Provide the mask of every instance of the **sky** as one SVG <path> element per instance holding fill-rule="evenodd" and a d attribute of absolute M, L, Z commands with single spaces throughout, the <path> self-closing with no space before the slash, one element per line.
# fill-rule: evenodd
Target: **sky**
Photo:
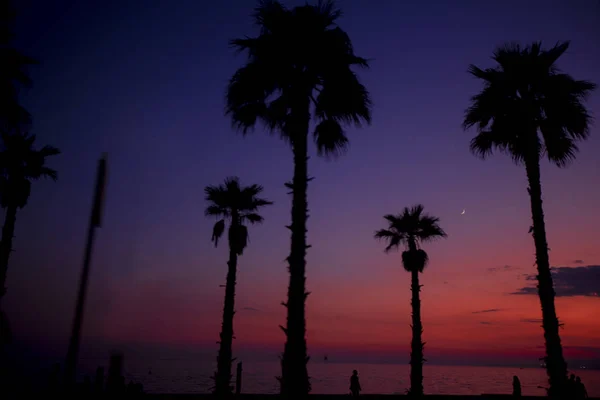
<path fill-rule="evenodd" d="M 213 247 L 210 241 L 213 219 L 204 217 L 204 186 L 219 184 L 228 176 L 238 176 L 243 184 L 260 183 L 273 205 L 263 210 L 264 224 L 250 228 L 250 244 L 239 261 L 236 303 L 234 354 L 274 361 L 283 348 L 284 336 L 278 326 L 284 323 L 288 274 L 285 259 L 289 251 L 290 198 L 284 185 L 292 176 L 292 154 L 287 144 L 259 129 L 245 138 L 235 132 L 224 112 L 224 94 L 228 79 L 245 60 L 228 46 L 229 39 L 257 33 L 250 16 L 256 2 L 248 0 L 196 1 L 122 1 L 19 0 L 15 46 L 42 62 L 30 71 L 34 84 L 21 98 L 32 115 L 39 145 L 52 144 L 63 151 L 48 164 L 59 172 L 59 180 L 35 183 L 27 208 L 19 211 L 4 303 L 17 341 L 39 352 L 65 355 L 82 261 L 97 161 L 103 152 L 108 152 L 108 181 L 102 228 L 98 230 L 86 307 L 82 353 L 118 348 L 149 354 L 216 354 L 226 272 L 227 246 Z M 439 219 L 449 238 L 425 246 L 431 262 L 422 276 L 422 312 L 426 358 L 432 363 L 535 364 L 544 353 L 539 301 L 534 291 L 534 244 L 528 230 L 531 223 L 525 171 L 501 154 L 483 162 L 469 153 L 468 144 L 474 133 L 461 130 L 463 112 L 482 85 L 466 73 L 470 63 L 491 68 L 493 48 L 508 41 L 553 43 L 571 39 L 571 46 L 557 65 L 575 77 L 600 83 L 600 4 L 595 1 L 436 1 L 406 2 L 347 0 L 338 2 L 345 13 L 338 24 L 350 34 L 357 54 L 371 60 L 371 69 L 359 73 L 374 102 L 372 125 L 349 131 L 351 143 L 348 153 L 334 162 L 318 158 L 311 147 L 309 201 L 307 276 L 307 333 L 309 352 L 315 359 L 370 362 L 408 362 L 410 338 L 410 276 L 402 269 L 400 253 L 383 254 L 384 244 L 373 240 L 373 231 L 386 227 L 383 216 L 419 202 Z M 600 297 L 600 184 L 600 125 L 595 124 L 575 163 L 563 170 L 542 162 L 542 181 L 551 264 L 556 267 L 557 307 L 565 353 L 572 365 L 600 360 Z M 596 92 L 586 104 L 596 117 L 600 114 L 600 93 Z"/>

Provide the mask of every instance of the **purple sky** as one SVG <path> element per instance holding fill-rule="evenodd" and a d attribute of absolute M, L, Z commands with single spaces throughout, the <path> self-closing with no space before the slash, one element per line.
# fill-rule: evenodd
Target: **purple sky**
<path fill-rule="evenodd" d="M 37 182 L 27 207 L 18 214 L 15 246 L 9 270 L 6 306 L 16 335 L 22 339 L 50 344 L 61 354 L 66 350 L 89 213 L 96 163 L 102 151 L 109 154 L 109 179 L 104 224 L 99 231 L 87 308 L 85 345 L 104 340 L 211 348 L 217 338 L 225 270 L 226 248 L 213 249 L 209 240 L 213 221 L 204 217 L 203 187 L 235 174 L 243 184 L 260 183 L 274 205 L 264 211 L 265 225 L 251 228 L 251 245 L 240 261 L 236 346 L 282 348 L 284 338 L 276 325 L 284 322 L 282 306 L 287 283 L 285 258 L 289 249 L 290 200 L 283 185 L 292 175 L 292 156 L 287 144 L 258 130 L 247 139 L 235 133 L 223 113 L 225 85 L 232 74 L 246 59 L 228 48 L 228 39 L 256 33 L 250 17 L 254 1 L 48 1 L 19 0 L 18 47 L 43 63 L 31 71 L 35 86 L 24 94 L 24 102 L 32 114 L 39 143 L 56 145 L 64 153 L 49 163 L 59 171 L 59 182 Z M 409 277 L 402 271 L 398 255 L 385 255 L 371 235 L 385 224 L 382 216 L 418 202 L 439 218 L 450 237 L 427 248 L 432 262 L 423 277 L 425 339 L 432 348 L 448 351 L 466 346 L 459 338 L 436 338 L 450 324 L 459 324 L 467 335 L 486 338 L 490 324 L 503 324 L 508 332 L 502 348 L 480 342 L 492 355 L 510 350 L 525 353 L 543 343 L 540 327 L 511 326 L 511 319 L 540 318 L 536 297 L 509 295 L 527 282 L 516 275 L 499 278 L 489 270 L 507 265 L 522 270 L 519 276 L 533 272 L 533 243 L 527 232 L 530 222 L 524 170 L 500 154 L 483 163 L 468 153 L 469 133 L 461 132 L 462 117 L 470 96 L 480 90 L 480 83 L 466 73 L 468 65 L 493 66 L 490 56 L 496 46 L 512 39 L 525 43 L 541 39 L 547 47 L 562 39 L 573 43 L 558 65 L 576 78 L 600 82 L 600 4 L 596 1 L 429 1 L 411 2 L 344 0 L 340 26 L 350 34 L 358 55 L 371 59 L 371 69 L 359 74 L 374 98 L 373 125 L 350 132 L 351 150 L 336 162 L 311 157 L 309 171 L 316 178 L 309 187 L 309 234 L 308 277 L 309 349 L 327 350 L 345 331 L 344 349 L 356 353 L 379 344 L 405 350 L 409 336 Z M 563 170 L 543 164 L 542 173 L 552 264 L 564 266 L 600 265 L 600 165 L 600 132 L 597 124 L 574 165 Z M 565 327 L 566 344 L 586 346 L 600 335 L 600 325 L 584 323 L 599 299 L 583 296 L 559 300 L 559 316 L 566 321 L 571 310 L 584 310 Z M 494 320 L 473 320 L 479 309 L 507 309 L 511 312 Z M 379 336 L 362 339 L 363 314 L 379 327 Z M 587 104 L 596 117 L 600 111 L 600 96 L 596 93 Z M 327 324 L 339 316 L 338 328 Z"/>

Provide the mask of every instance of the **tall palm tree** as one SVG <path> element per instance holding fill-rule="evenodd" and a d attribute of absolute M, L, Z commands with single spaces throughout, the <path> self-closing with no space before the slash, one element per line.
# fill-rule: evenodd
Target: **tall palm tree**
<path fill-rule="evenodd" d="M 1 137 L 3 142 L 0 148 L 0 204 L 6 211 L 5 219 L 0 244 L 0 302 L 6 291 L 5 285 L 9 259 L 12 248 L 12 242 L 14 234 L 17 210 L 26 205 L 30 195 L 32 181 L 45 177 L 57 180 L 57 175 L 56 171 L 45 166 L 46 158 L 61 153 L 57 148 L 46 146 L 39 150 L 34 148 L 35 135 L 23 134 L 8 134 L 4 133 Z"/>
<path fill-rule="evenodd" d="M 591 118 L 583 103 L 585 99 L 596 86 L 592 82 L 574 79 L 557 68 L 556 62 L 569 46 L 569 42 L 562 42 L 545 51 L 538 42 L 524 48 L 515 43 L 496 49 L 493 58 L 498 65 L 493 68 L 481 69 L 471 64 L 469 71 L 473 76 L 483 81 L 483 90 L 471 98 L 471 105 L 466 111 L 463 125 L 465 129 L 475 126 L 478 133 L 471 141 L 470 148 L 475 155 L 485 158 L 495 151 L 504 152 L 511 156 L 514 162 L 525 167 L 529 185 L 528 190 L 533 221 L 532 232 L 536 250 L 538 290 L 542 311 L 546 353 L 546 363 L 550 386 L 549 395 L 553 397 L 563 397 L 567 379 L 567 366 L 564 359 L 559 334 L 559 325 L 554 302 L 555 293 L 550 268 L 542 202 L 540 175 L 540 159 L 545 156 L 558 167 L 564 167 L 575 158 L 578 148 L 576 142 L 588 138 Z"/>
<path fill-rule="evenodd" d="M 18 93 L 20 87 L 30 87 L 31 81 L 26 69 L 28 65 L 37 64 L 37 61 L 23 54 L 11 46 L 13 35 L 11 27 L 15 14 L 10 0 L 0 0 L 0 61 L 0 104 L 0 131 L 5 132 L 13 132 L 17 129 L 22 129 L 27 127 L 31 121 L 29 113 L 21 106 L 18 103 Z"/>
<path fill-rule="evenodd" d="M 263 222 L 263 217 L 258 214 L 259 209 L 273 203 L 257 196 L 263 191 L 263 187 L 255 184 L 247 187 L 241 187 L 237 177 L 226 178 L 225 183 L 217 186 L 206 186 L 205 192 L 208 205 L 204 213 L 208 216 L 214 216 L 221 219 L 216 222 L 213 228 L 212 240 L 216 247 L 225 229 L 226 220 L 229 220 L 229 229 L 228 233 L 229 245 L 229 256 L 222 324 L 220 336 L 220 344 L 217 362 L 217 370 L 214 377 L 215 383 L 215 394 L 220 397 L 225 397 L 231 393 L 231 377 L 233 326 L 236 277 L 238 256 L 242 255 L 247 245 L 248 232 L 245 223 L 255 224 Z"/>
<path fill-rule="evenodd" d="M 315 5 L 306 5 L 288 9 L 278 1 L 262 0 L 253 16 L 261 31 L 257 37 L 232 40 L 232 44 L 239 52 L 248 52 L 248 62 L 233 75 L 227 89 L 226 110 L 236 128 L 246 133 L 260 120 L 271 132 L 276 132 L 292 146 L 294 169 L 292 181 L 286 184 L 292 195 L 291 250 L 288 259 L 290 276 L 287 300 L 283 305 L 287 308 L 286 327 L 281 327 L 287 337 L 282 358 L 281 393 L 285 396 L 303 397 L 311 391 L 307 368 L 308 359 L 306 340 L 305 302 L 307 297 L 305 272 L 307 243 L 306 234 L 306 223 L 308 216 L 307 187 L 309 179 L 307 170 L 309 129 L 311 121 L 315 124 L 313 134 L 319 155 L 338 156 L 349 144 L 343 125 L 369 123 L 371 118 L 369 95 L 351 67 L 369 67 L 366 59 L 355 56 L 350 38 L 336 23 L 341 14 L 331 1 L 320 1 Z"/>
<path fill-rule="evenodd" d="M 406 249 L 402 253 L 402 262 L 405 270 L 411 273 L 412 309 L 412 334 L 410 364 L 411 368 L 411 383 L 410 394 L 414 397 L 423 397 L 423 367 L 424 359 L 423 355 L 422 328 L 421 315 L 419 273 L 422 273 L 428 262 L 428 255 L 421 247 L 421 243 L 447 237 L 446 233 L 440 227 L 438 218 L 423 213 L 423 206 L 419 204 L 410 208 L 406 207 L 399 215 L 384 215 L 389 225 L 387 229 L 376 230 L 375 238 L 387 241 L 386 253 L 403 245 Z"/>

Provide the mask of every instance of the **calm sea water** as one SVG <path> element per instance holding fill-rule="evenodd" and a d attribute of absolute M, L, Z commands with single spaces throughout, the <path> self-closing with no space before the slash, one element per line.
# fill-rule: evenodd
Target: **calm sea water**
<path fill-rule="evenodd" d="M 429 394 L 506 394 L 512 392 L 512 378 L 515 374 L 520 378 L 524 395 L 544 395 L 547 382 L 545 370 L 541 368 L 525 368 L 450 366 L 426 365 L 424 371 L 424 391 Z M 369 364 L 362 365 L 325 363 L 309 363 L 309 369 L 312 385 L 312 393 L 325 394 L 341 394 L 348 393 L 349 379 L 353 368 L 358 370 L 363 393 L 385 394 L 404 393 L 409 386 L 409 365 Z M 143 384 L 146 392 L 153 393 L 201 393 L 208 392 L 212 385 L 213 365 L 204 366 L 191 360 L 171 359 L 137 361 L 125 359 L 124 369 L 127 381 L 132 380 Z M 278 383 L 275 378 L 280 372 L 280 365 L 276 362 L 243 362 L 242 393 L 278 393 Z M 590 397 L 600 397 L 600 371 L 578 370 L 577 374 L 582 378 Z M 81 369 L 86 370 L 92 375 L 94 369 L 89 362 L 82 362 Z"/>

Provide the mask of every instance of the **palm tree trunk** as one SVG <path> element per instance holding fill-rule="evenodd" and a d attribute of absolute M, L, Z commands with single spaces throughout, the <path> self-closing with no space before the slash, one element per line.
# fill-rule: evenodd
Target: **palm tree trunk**
<path fill-rule="evenodd" d="M 215 388 L 214 392 L 217 398 L 226 398 L 232 394 L 231 379 L 231 368 L 233 360 L 232 355 L 233 328 L 235 292 L 237 265 L 237 253 L 235 248 L 235 244 L 230 241 L 229 246 L 230 250 L 229 252 L 228 271 L 226 279 L 225 299 L 224 302 L 222 325 L 220 336 L 220 343 L 217 361 L 217 370 L 215 374 Z M 230 230 L 237 230 L 238 218 L 235 214 L 232 218 L 232 223 Z"/>
<path fill-rule="evenodd" d="M 290 276 L 288 291 L 287 312 L 287 328 L 282 328 L 286 335 L 286 341 L 282 361 L 282 375 L 280 379 L 281 385 L 280 391 L 283 398 L 304 399 L 310 391 L 310 385 L 307 368 L 308 360 L 306 338 L 305 301 L 308 294 L 305 287 L 305 269 L 306 263 L 305 259 L 307 246 L 306 241 L 306 222 L 308 217 L 307 190 L 308 181 L 307 164 L 307 145 L 309 114 L 309 103 L 307 99 L 301 110 L 305 110 L 304 115 L 298 115 L 298 134 L 294 135 L 292 144 L 294 157 L 294 174 L 292 182 L 293 197 L 292 202 L 291 249 L 288 259 Z"/>
<path fill-rule="evenodd" d="M 412 331 L 411 354 L 410 361 L 411 369 L 410 378 L 411 384 L 410 393 L 412 398 L 419 398 L 423 396 L 423 362 L 424 364 L 423 353 L 422 332 L 420 292 L 419 275 L 419 270 L 414 265 L 411 271 L 411 285 L 412 299 L 411 303 L 412 309 Z"/>
<path fill-rule="evenodd" d="M 526 170 L 529 183 L 528 191 L 530 196 L 533 225 L 533 235 L 536 251 L 536 259 L 538 274 L 538 292 L 541 304 L 546 352 L 545 359 L 550 388 L 548 393 L 551 398 L 564 398 L 567 381 L 567 365 L 564 359 L 559 332 L 559 324 L 555 307 L 555 295 L 550 267 L 543 211 L 539 159 L 537 155 L 526 160 Z"/>
<path fill-rule="evenodd" d="M 9 258 L 12 251 L 12 243 L 16 221 L 17 207 L 15 206 L 8 206 L 5 217 L 5 222 L 2 231 L 2 237 L 0 243 L 0 306 L 3 297 L 6 292 L 6 280 Z"/>

